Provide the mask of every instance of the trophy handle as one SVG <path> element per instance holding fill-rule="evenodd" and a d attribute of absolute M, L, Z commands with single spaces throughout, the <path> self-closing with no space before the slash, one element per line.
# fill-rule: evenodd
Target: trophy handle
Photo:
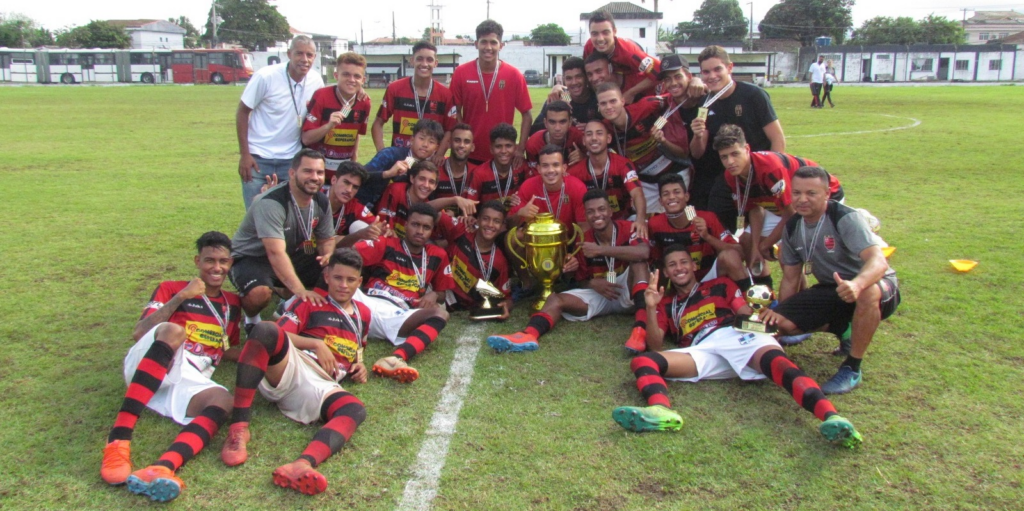
<path fill-rule="evenodd" d="M 521 248 L 525 249 L 525 245 L 520 241 L 518 239 L 516 235 L 518 227 L 512 227 L 506 236 L 506 244 L 509 250 L 509 254 L 513 255 L 517 259 L 521 261 L 523 266 L 527 266 L 527 261 L 514 250 L 513 243 L 518 244 Z"/>
<path fill-rule="evenodd" d="M 574 251 L 567 255 L 567 258 L 571 258 L 578 254 L 582 247 L 583 234 L 582 230 L 578 224 L 573 223 L 574 232 L 573 237 L 568 240 L 566 244 L 571 244 L 575 243 L 576 247 Z M 578 240 L 581 243 L 576 243 Z"/>

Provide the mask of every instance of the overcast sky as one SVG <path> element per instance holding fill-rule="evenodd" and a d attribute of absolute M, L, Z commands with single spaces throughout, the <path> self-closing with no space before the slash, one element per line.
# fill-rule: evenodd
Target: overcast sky
<path fill-rule="evenodd" d="M 393 10 L 398 36 L 418 37 L 429 24 L 430 11 L 427 6 L 431 0 L 376 0 L 368 1 L 338 0 L 323 2 L 288 0 L 271 1 L 295 28 L 308 32 L 336 35 L 352 40 L 358 37 L 361 20 L 366 40 L 391 35 Z M 25 14 L 50 29 L 86 24 L 92 19 L 163 19 L 185 15 L 198 27 L 205 23 L 210 5 L 208 0 L 149 1 L 107 0 L 92 2 L 61 0 L 36 0 L 30 1 L 0 0 L 0 12 Z M 579 14 L 603 6 L 608 1 L 491 0 L 490 15 L 504 26 L 507 39 L 512 34 L 526 34 L 537 25 L 551 22 L 558 23 L 570 34 L 578 34 L 580 29 Z M 904 0 L 894 3 L 890 0 L 857 0 L 853 12 L 855 27 L 875 16 L 908 16 L 918 19 L 932 13 L 960 20 L 964 14 L 960 9 L 967 8 L 969 18 L 974 10 L 1016 10 L 1024 13 L 1024 0 L 1017 3 L 961 3 L 956 0 Z M 487 17 L 487 0 L 433 0 L 443 6 L 442 19 L 447 36 L 472 35 L 476 25 Z M 659 0 L 659 8 L 664 14 L 663 22 L 672 25 L 690 19 L 702 0 Z M 778 0 L 754 0 L 753 7 L 755 25 Z M 632 0 L 645 8 L 653 9 L 652 1 Z M 750 5 L 743 0 L 738 0 L 745 13 L 750 13 Z"/>

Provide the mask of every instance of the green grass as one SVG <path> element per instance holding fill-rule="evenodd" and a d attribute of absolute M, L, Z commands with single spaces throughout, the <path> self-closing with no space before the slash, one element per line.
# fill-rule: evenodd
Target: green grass
<path fill-rule="evenodd" d="M 831 508 L 1012 509 L 1021 506 L 1024 371 L 1021 224 L 1024 178 L 1019 171 L 1021 87 L 836 88 L 837 109 L 809 110 L 804 88 L 770 90 L 789 139 L 789 152 L 817 160 L 842 179 L 851 205 L 869 209 L 883 221 L 882 235 L 899 249 L 891 260 L 900 278 L 905 299 L 896 315 L 882 325 L 864 363 L 864 386 L 833 401 L 866 437 L 857 453 L 834 448 L 817 435 L 816 420 L 770 383 L 715 382 L 669 385 L 672 402 L 686 422 L 681 433 L 640 435 L 622 431 L 610 418 L 614 406 L 643 404 L 621 349 L 632 320 L 626 317 L 602 318 L 586 324 L 560 324 L 534 354 L 500 356 L 482 348 L 441 479 L 435 509 L 552 509 Z M 103 444 L 124 392 L 120 363 L 130 344 L 130 330 L 158 281 L 193 276 L 191 242 L 210 228 L 232 233 L 242 216 L 233 115 L 241 87 L 0 87 L 0 205 L 4 292 L 0 294 L 0 446 L 0 509 L 101 509 L 142 507 L 146 501 L 101 483 L 97 473 Z M 470 325 L 457 316 L 430 350 L 414 362 L 423 377 L 408 387 L 379 379 L 349 388 L 367 404 L 369 417 L 342 452 L 321 466 L 331 485 L 325 495 L 309 498 L 281 490 L 269 483 L 273 468 L 296 457 L 318 427 L 293 424 L 260 398 L 256 400 L 250 460 L 240 468 L 225 469 L 218 456 L 224 433 L 179 473 L 189 486 L 173 506 L 191 509 L 393 509 L 397 506 L 448 372 L 457 339 Z M 132 451 L 137 466 L 156 460 L 179 427 L 147 411 L 139 422 Z M 793 359 L 820 382 L 832 375 L 839 361 L 828 355 L 835 341 L 822 335 L 789 351 Z M 881 129 L 909 124 L 908 116 L 923 122 L 915 129 L 868 134 L 805 137 L 816 134 Z M 970 274 L 953 274 L 946 259 L 971 258 L 982 263 Z M 508 324 L 487 326 L 488 332 L 520 329 L 527 313 L 520 308 Z M 226 362 L 214 378 L 231 387 L 235 365 Z M 366 356 L 372 361 L 390 350 L 375 341 Z M 374 153 L 368 136 L 359 151 L 364 162 Z M 538 109 L 544 91 L 532 89 Z"/>

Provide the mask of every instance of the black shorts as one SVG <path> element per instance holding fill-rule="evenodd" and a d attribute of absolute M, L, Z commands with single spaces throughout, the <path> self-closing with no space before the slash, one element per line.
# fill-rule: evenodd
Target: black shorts
<path fill-rule="evenodd" d="M 273 288 L 281 288 L 285 286 L 277 279 L 268 257 L 249 257 L 236 258 L 229 273 L 229 278 L 240 296 L 245 296 L 253 289 L 260 286 L 265 286 Z M 296 274 L 306 289 L 312 289 L 321 275 L 321 268 L 316 255 L 307 255 L 303 253 L 291 254 L 292 264 Z"/>
<path fill-rule="evenodd" d="M 856 304 L 843 301 L 839 296 L 834 285 L 817 284 L 808 289 L 800 292 L 778 305 L 774 311 L 792 322 L 803 332 L 811 332 L 816 331 L 826 324 L 829 326 L 828 331 L 840 337 L 852 322 Z M 882 292 L 880 300 L 881 319 L 886 319 L 894 313 L 901 300 L 897 277 L 891 275 L 882 278 L 877 284 Z"/>

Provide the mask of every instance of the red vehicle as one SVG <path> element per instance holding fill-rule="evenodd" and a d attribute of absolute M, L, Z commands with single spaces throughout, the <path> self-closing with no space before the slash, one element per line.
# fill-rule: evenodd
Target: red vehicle
<path fill-rule="evenodd" d="M 173 50 L 172 55 L 172 66 L 174 83 L 188 83 L 203 84 L 207 83 L 222 84 L 249 80 L 254 73 L 251 54 L 242 49 L 187 49 L 185 50 Z"/>

